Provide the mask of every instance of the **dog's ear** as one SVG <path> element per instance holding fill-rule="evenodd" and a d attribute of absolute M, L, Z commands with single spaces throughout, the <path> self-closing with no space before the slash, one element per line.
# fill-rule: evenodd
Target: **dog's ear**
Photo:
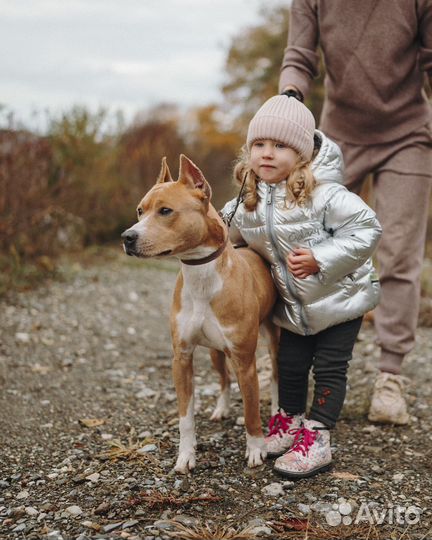
<path fill-rule="evenodd" d="M 209 202 L 212 193 L 210 185 L 209 185 L 200 169 L 188 158 L 182 154 L 180 156 L 180 162 L 179 179 L 178 181 L 187 185 L 193 189 L 198 189 L 202 190 Z"/>
<path fill-rule="evenodd" d="M 169 168 L 167 164 L 167 162 L 166 157 L 163 157 L 162 160 L 161 169 L 158 177 L 156 183 L 159 184 L 157 183 L 173 182 Z"/>

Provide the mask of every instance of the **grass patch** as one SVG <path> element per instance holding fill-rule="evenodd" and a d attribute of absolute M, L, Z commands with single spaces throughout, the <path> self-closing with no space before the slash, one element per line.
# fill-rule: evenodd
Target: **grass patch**
<path fill-rule="evenodd" d="M 40 285 L 46 280 L 59 277 L 58 271 L 53 260 L 48 257 L 40 257 L 34 261 L 28 262 L 22 260 L 14 252 L 10 256 L 0 255 L 0 297 L 4 296 L 9 293 L 15 291 L 21 292 L 32 289 Z"/>
<path fill-rule="evenodd" d="M 121 244 L 100 245 L 90 246 L 78 253 L 72 254 L 67 254 L 62 257 L 60 261 L 60 266 L 66 273 L 71 265 L 72 260 L 75 265 L 79 265 L 83 268 L 88 268 L 94 266 L 103 266 L 109 263 L 114 263 L 133 268 L 146 268 L 172 272 L 177 272 L 179 268 L 179 263 L 174 258 L 158 259 L 141 259 L 134 257 L 127 256 L 124 252 Z"/>

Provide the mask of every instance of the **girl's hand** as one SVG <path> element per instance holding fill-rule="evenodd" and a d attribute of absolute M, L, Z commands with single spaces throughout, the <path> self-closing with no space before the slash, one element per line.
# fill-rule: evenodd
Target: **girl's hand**
<path fill-rule="evenodd" d="M 288 267 L 291 273 L 296 277 L 302 279 L 306 278 L 310 275 L 318 273 L 320 269 L 310 249 L 302 248 L 297 248 L 288 254 L 287 261 Z"/>

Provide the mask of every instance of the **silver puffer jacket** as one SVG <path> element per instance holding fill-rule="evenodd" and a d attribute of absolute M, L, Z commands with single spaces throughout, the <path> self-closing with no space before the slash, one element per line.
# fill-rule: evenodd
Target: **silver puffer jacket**
<path fill-rule="evenodd" d="M 343 179 L 343 159 L 339 147 L 317 129 L 316 133 L 321 140 L 321 147 L 312 164 L 312 168 L 317 184 L 308 203 L 302 207 L 287 208 L 285 204 L 286 182 L 275 184 L 258 183 L 259 202 L 255 211 L 248 211 L 240 204 L 231 223 L 230 236 L 233 242 L 247 244 L 271 264 L 272 274 L 280 294 L 274 315 L 275 323 L 298 334 L 307 335 L 315 334 L 331 326 L 357 318 L 377 305 L 379 298 L 379 281 L 370 259 L 380 238 L 381 228 L 373 211 L 356 195 L 348 191 L 341 183 Z M 310 248 L 320 268 L 320 272 L 303 279 L 295 278 L 288 269 L 286 260 L 290 250 L 299 247 Z M 236 199 L 225 204 L 221 214 L 228 215 L 234 210 Z"/>

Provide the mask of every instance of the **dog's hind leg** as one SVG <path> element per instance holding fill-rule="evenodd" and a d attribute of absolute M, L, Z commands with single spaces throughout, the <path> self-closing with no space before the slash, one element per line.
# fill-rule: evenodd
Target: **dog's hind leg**
<path fill-rule="evenodd" d="M 211 416 L 210 420 L 218 421 L 228 416 L 230 407 L 230 376 L 224 353 L 213 349 L 210 352 L 212 362 L 215 369 L 220 374 L 221 391 L 217 401 L 216 406 Z"/>
<path fill-rule="evenodd" d="M 193 369 L 193 361 L 192 352 L 175 351 L 173 363 L 173 376 L 177 394 L 179 414 L 179 426 L 180 436 L 179 453 L 175 467 L 175 471 L 185 474 L 195 467 L 196 461 L 195 449 L 196 447 L 196 439 L 194 417 L 194 392 Z"/>
<path fill-rule="evenodd" d="M 278 385 L 278 365 L 277 361 L 280 333 L 280 328 L 278 327 L 268 318 L 261 323 L 260 330 L 261 333 L 265 339 L 271 360 L 272 370 L 272 374 L 270 386 L 271 392 L 271 416 L 275 415 L 278 411 L 279 406 Z"/>

